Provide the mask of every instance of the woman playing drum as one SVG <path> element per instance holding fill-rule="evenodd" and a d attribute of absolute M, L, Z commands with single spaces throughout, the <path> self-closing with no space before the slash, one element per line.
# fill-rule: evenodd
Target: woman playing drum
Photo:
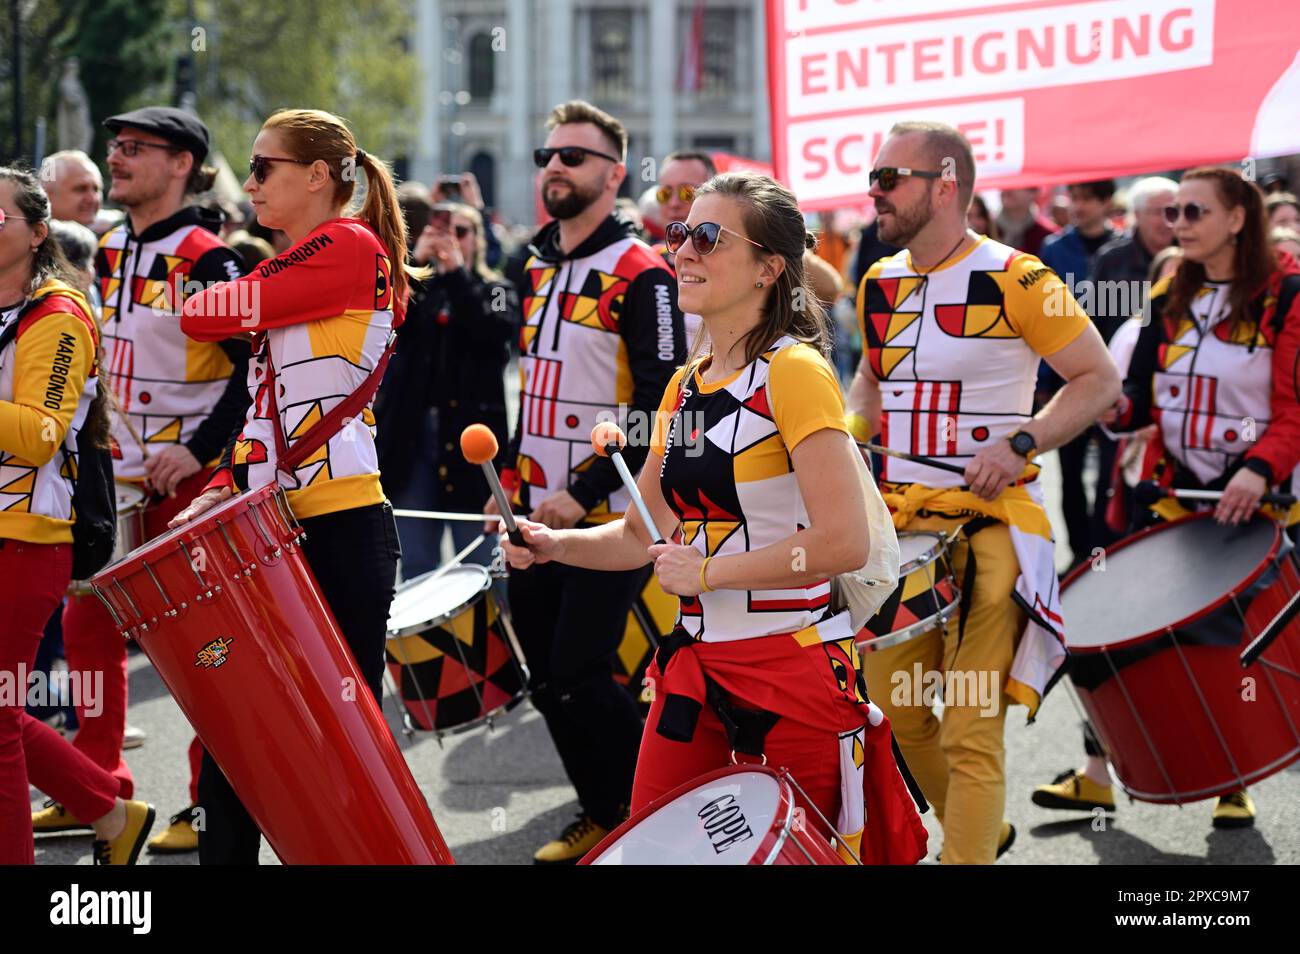
<path fill-rule="evenodd" d="M 793 195 L 766 176 L 725 173 L 699 189 L 688 223 L 669 224 L 666 239 L 676 258 L 681 308 L 702 316 L 712 350 L 671 379 L 654 423 L 650 454 L 637 482 L 655 525 L 672 543 L 658 543 L 631 507 L 626 517 L 593 529 L 556 530 L 520 519 L 527 548 L 502 543 L 514 568 L 553 560 L 581 567 L 630 570 L 652 561 L 663 589 L 680 597 L 679 620 L 647 672 L 656 690 L 636 769 L 631 811 L 741 754 L 789 768 L 815 806 L 853 844 L 861 831 L 864 759 L 872 825 L 893 821 L 882 851 L 867 852 L 868 859 L 912 862 L 925 854 L 925 835 L 892 758 L 881 712 L 868 704 L 848 615 L 831 608 L 830 577 L 862 566 L 871 548 L 863 493 L 835 376 L 826 360 L 825 315 L 804 285 L 803 252 L 811 241 Z M 869 830 L 862 846 L 883 844 L 877 832 Z"/>
<path fill-rule="evenodd" d="M 80 432 L 84 429 L 105 447 L 109 436 L 105 403 L 96 401 L 98 328 L 50 229 L 50 203 L 36 177 L 24 171 L 0 167 L 0 333 L 7 342 L 0 349 L 0 601 L 9 619 L 0 629 L 0 865 L 34 863 L 28 781 L 83 819 L 93 820 L 95 864 L 133 864 L 149 832 L 155 809 L 143 802 L 120 799 L 118 780 L 47 726 L 24 712 L 29 675 L 46 622 L 58 607 L 71 579 L 74 514 L 72 503 Z"/>
<path fill-rule="evenodd" d="M 380 698 L 387 616 L 393 594 L 399 548 L 393 517 L 379 480 L 372 412 L 367 405 L 289 473 L 276 464 L 320 420 L 371 377 L 403 315 L 407 285 L 405 228 L 388 167 L 358 148 L 351 132 L 339 117 L 318 110 L 284 110 L 268 118 L 254 143 L 249 177 L 244 185 L 261 224 L 284 231 L 294 246 L 237 281 L 218 285 L 186 300 L 181 326 L 189 336 L 214 341 L 239 333 L 253 334 L 255 353 L 248 380 L 253 400 L 243 429 L 207 489 L 172 524 L 184 523 L 233 493 L 279 481 L 306 533 L 303 553 L 373 695 Z M 200 804 L 206 811 L 206 826 L 200 834 L 200 863 L 257 863 L 260 833 L 214 761 L 206 754 L 200 778 Z M 362 170 L 367 180 L 365 203 L 354 218 L 345 214 Z"/>
<path fill-rule="evenodd" d="M 1103 419 L 1114 431 L 1134 432 L 1154 422 L 1160 435 L 1148 450 L 1144 475 L 1166 488 L 1222 490 L 1213 512 L 1218 522 L 1236 525 L 1252 518 L 1270 487 L 1293 493 L 1300 456 L 1300 396 L 1297 392 L 1297 361 L 1300 354 L 1300 266 L 1289 254 L 1270 248 L 1261 191 L 1234 170 L 1206 167 L 1184 175 L 1176 204 L 1165 209 L 1184 254 L 1176 272 L 1153 288 L 1150 315 L 1136 342 L 1122 399 Z M 1085 726 L 1088 761 L 1084 769 L 1066 773 L 1034 792 L 1033 801 L 1043 807 L 1085 810 L 1114 807 L 1104 750 Z M 1256 809 L 1245 790 L 1220 797 L 1212 817 L 1215 827 L 1252 826 Z M 1187 513 L 1175 499 L 1166 496 L 1137 518 L 1138 526 Z M 1300 520 L 1300 509 L 1274 515 L 1290 526 Z"/>

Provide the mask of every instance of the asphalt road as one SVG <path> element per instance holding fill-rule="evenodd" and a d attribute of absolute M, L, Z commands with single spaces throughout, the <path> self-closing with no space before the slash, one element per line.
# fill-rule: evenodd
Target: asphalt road
<path fill-rule="evenodd" d="M 1251 788 L 1260 815 L 1254 829 L 1216 832 L 1210 825 L 1211 802 L 1201 802 L 1181 808 L 1122 801 L 1116 814 L 1101 824 L 1090 816 L 1044 810 L 1030 804 L 1031 788 L 1081 760 L 1079 719 L 1063 685 L 1048 697 L 1034 726 L 1024 725 L 1024 708 L 1013 708 L 1007 724 L 1007 817 L 1018 827 L 1018 840 L 1001 864 L 1300 864 L 1300 767 L 1294 766 Z M 442 746 L 431 736 L 404 737 L 392 698 L 385 698 L 385 712 L 411 768 L 457 861 L 472 864 L 528 864 L 533 851 L 569 822 L 578 808 L 540 716 L 525 703 L 491 729 L 445 738 Z M 187 804 L 189 727 L 143 654 L 131 655 L 129 722 L 148 731 L 147 744 L 127 754 L 140 796 L 158 806 L 160 831 L 168 815 Z M 37 839 L 37 864 L 90 864 L 90 836 L 67 835 Z M 197 864 L 197 856 L 145 856 L 142 864 Z M 942 845 L 937 826 L 927 815 L 933 855 Z M 1050 495 L 1055 489 L 1054 459 L 1049 455 L 1045 477 Z M 273 852 L 264 844 L 262 862 L 277 863 Z M 43 796 L 32 790 L 32 807 L 39 807 Z"/>

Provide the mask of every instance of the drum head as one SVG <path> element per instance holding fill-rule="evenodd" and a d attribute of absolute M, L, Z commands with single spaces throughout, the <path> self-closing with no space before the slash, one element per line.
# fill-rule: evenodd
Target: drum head
<path fill-rule="evenodd" d="M 777 816 L 794 802 L 783 796 L 781 778 L 771 771 L 746 767 L 721 774 L 713 773 L 688 790 L 670 794 L 665 804 L 653 805 L 633 819 L 588 863 L 610 865 L 745 865 L 753 863 L 756 854 L 775 825 L 786 820 Z"/>
<path fill-rule="evenodd" d="M 135 485 L 122 482 L 117 482 L 115 486 L 116 494 L 116 510 L 118 514 L 143 506 L 146 496 L 142 488 Z"/>
<path fill-rule="evenodd" d="M 391 606 L 388 624 L 389 637 L 401 636 L 422 631 L 453 615 L 491 585 L 491 579 L 486 569 L 477 565 L 463 565 L 441 572 L 435 570 L 403 583 L 397 589 Z"/>
<path fill-rule="evenodd" d="M 923 565 L 938 555 L 944 545 L 945 538 L 943 534 L 932 532 L 910 532 L 906 531 L 897 533 L 900 553 L 900 578 L 918 566 Z"/>
<path fill-rule="evenodd" d="M 1267 565 L 1279 541 L 1279 530 L 1263 516 L 1237 527 L 1219 525 L 1207 514 L 1164 524 L 1130 537 L 1106 552 L 1104 564 L 1085 564 L 1066 580 L 1061 595 L 1067 647 L 1073 651 L 1092 652 L 1141 641 L 1178 626 L 1215 607 L 1246 587 Z"/>

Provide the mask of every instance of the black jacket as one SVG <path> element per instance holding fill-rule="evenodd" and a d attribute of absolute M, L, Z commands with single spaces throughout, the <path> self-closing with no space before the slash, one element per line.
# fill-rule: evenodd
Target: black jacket
<path fill-rule="evenodd" d="M 460 510 L 479 510 L 490 493 L 480 467 L 466 463 L 459 450 L 459 437 L 464 428 L 473 423 L 484 423 L 496 434 L 500 451 L 497 464 L 505 462 L 508 439 L 504 377 L 510 341 L 518 332 L 520 318 L 518 299 L 510 282 L 490 282 L 464 268 L 412 284 L 406 320 L 399 329 L 393 356 L 374 405 L 377 423 L 379 464 L 386 493 L 399 494 L 410 479 L 419 442 L 425 439 L 425 419 L 432 409 L 437 408 L 441 446 L 437 455 L 443 507 Z"/>

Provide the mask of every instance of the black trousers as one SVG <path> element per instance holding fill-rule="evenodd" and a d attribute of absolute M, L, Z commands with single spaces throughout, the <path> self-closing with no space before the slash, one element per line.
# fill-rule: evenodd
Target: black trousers
<path fill-rule="evenodd" d="M 566 772 L 575 789 L 584 813 L 603 828 L 615 828 L 629 805 L 642 728 L 641 717 L 629 692 L 613 680 L 613 656 L 624 633 L 630 608 L 648 580 L 651 566 L 631 571 L 603 572 L 549 563 L 522 571 L 512 571 L 508 580 L 511 617 L 529 667 L 532 704 L 542 713 Z"/>
<path fill-rule="evenodd" d="M 303 519 L 303 553 L 336 620 L 363 677 L 376 699 L 381 701 L 388 614 L 393 597 L 400 549 L 391 505 L 384 503 Z M 262 834 L 214 760 L 205 750 L 198 780 L 199 803 L 205 812 L 199 834 L 200 864 L 257 864 Z M 279 766 L 271 770 L 293 771 L 293 766 Z"/>

